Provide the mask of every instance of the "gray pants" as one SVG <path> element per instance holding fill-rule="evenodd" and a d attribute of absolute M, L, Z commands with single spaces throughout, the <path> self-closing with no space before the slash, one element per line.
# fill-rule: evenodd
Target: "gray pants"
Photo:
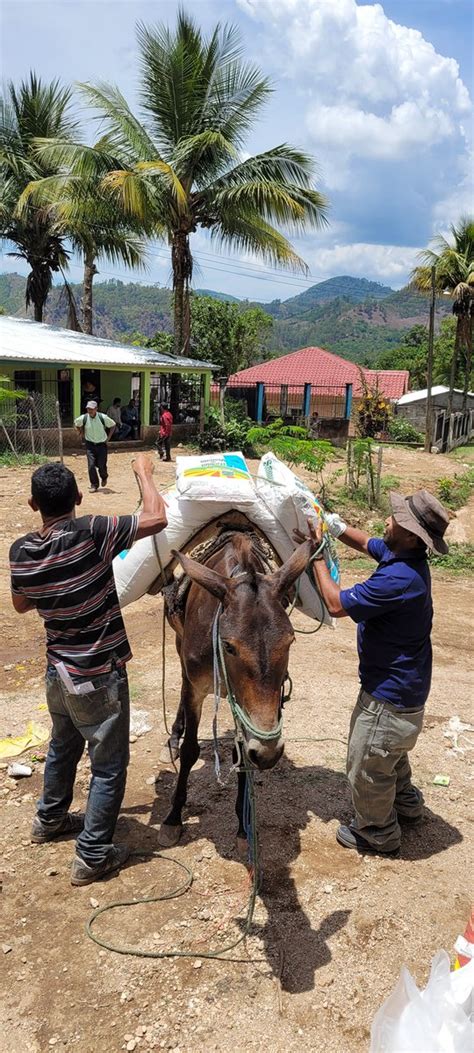
<path fill-rule="evenodd" d="M 411 770 L 407 754 L 415 745 L 422 727 L 424 708 L 399 710 L 389 703 L 379 701 L 361 688 L 351 719 L 347 759 L 347 774 L 351 788 L 355 817 L 352 826 L 371 846 L 388 851 L 396 850 L 400 845 L 401 832 L 396 813 L 414 818 L 421 815 L 423 810 L 423 795 L 411 782 Z"/>

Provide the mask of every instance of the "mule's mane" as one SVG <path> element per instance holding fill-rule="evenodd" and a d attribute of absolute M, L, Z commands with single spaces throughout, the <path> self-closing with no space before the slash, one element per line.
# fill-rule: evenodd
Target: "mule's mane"
<path fill-rule="evenodd" d="M 262 573 L 265 569 L 261 553 L 258 552 L 258 548 L 254 538 L 247 534 L 243 533 L 236 533 L 232 539 L 233 549 L 239 565 L 248 576 L 250 584 L 256 589 L 257 587 L 257 573 Z"/>

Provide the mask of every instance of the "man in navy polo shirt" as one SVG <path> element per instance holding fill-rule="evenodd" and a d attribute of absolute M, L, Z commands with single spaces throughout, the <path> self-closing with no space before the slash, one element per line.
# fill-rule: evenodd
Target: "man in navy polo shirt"
<path fill-rule="evenodd" d="M 423 489 L 408 498 L 391 493 L 392 516 L 387 520 L 383 539 L 371 538 L 364 532 L 348 526 L 336 515 L 326 516 L 330 532 L 350 547 L 371 556 L 379 566 L 367 581 L 343 590 L 332 580 L 322 554 L 313 563 L 316 583 L 330 614 L 335 617 L 350 616 L 356 623 L 361 688 L 351 719 L 347 761 L 347 772 L 351 788 L 355 816 L 349 826 L 340 826 L 335 837 L 341 845 L 363 852 L 398 854 L 401 836 L 400 822 L 419 824 L 423 813 L 423 795 L 412 783 L 408 752 L 414 747 L 422 727 L 424 706 L 430 690 L 432 666 L 431 630 L 433 613 L 427 549 L 446 554 L 448 547 L 443 537 L 450 517 L 439 501 Z M 311 537 L 316 548 L 321 536 L 309 523 Z"/>

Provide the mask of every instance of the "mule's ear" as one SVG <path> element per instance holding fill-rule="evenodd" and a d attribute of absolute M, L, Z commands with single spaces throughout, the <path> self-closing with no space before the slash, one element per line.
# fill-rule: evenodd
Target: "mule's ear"
<path fill-rule="evenodd" d="M 221 574 L 176 550 L 172 550 L 172 555 L 178 559 L 185 572 L 192 581 L 206 590 L 223 603 L 228 593 L 228 589 L 232 583 L 231 579 Z"/>
<path fill-rule="evenodd" d="M 272 586 L 280 596 L 284 595 L 297 579 L 304 571 L 309 561 L 312 550 L 311 543 L 307 541 L 299 546 L 279 569 L 273 573 L 271 581 Z"/>

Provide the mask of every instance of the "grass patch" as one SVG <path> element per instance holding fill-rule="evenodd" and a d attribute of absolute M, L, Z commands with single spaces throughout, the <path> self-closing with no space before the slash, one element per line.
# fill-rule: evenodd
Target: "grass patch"
<path fill-rule="evenodd" d="M 450 458 L 456 461 L 462 461 L 467 463 L 474 464 L 474 444 L 468 444 L 470 445 L 460 446 L 449 453 Z"/>
<path fill-rule="evenodd" d="M 431 555 L 430 560 L 431 566 L 458 574 L 474 574 L 474 544 L 468 543 L 451 543 L 449 553 L 445 555 Z"/>
<path fill-rule="evenodd" d="M 20 454 L 16 456 L 10 451 L 5 451 L 0 454 L 0 467 L 11 467 L 15 468 L 35 466 L 48 462 L 51 458 L 37 454 Z"/>

